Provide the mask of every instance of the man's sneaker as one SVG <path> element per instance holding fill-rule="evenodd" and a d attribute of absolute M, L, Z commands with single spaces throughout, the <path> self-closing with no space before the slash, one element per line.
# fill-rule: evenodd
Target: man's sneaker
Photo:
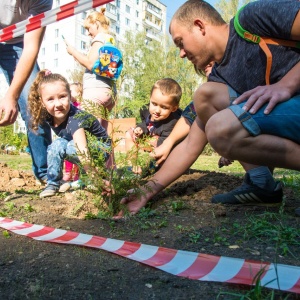
<path fill-rule="evenodd" d="M 277 182 L 274 191 L 270 191 L 259 187 L 253 184 L 251 181 L 249 174 L 246 173 L 243 184 L 239 187 L 230 192 L 213 196 L 211 200 L 212 203 L 231 204 L 257 205 L 268 206 L 277 205 L 281 203 L 283 196 L 283 192 L 282 187 L 280 182 Z"/>
<path fill-rule="evenodd" d="M 53 196 L 58 192 L 59 188 L 60 187 L 50 184 L 48 185 L 47 185 L 45 189 L 40 193 L 40 198 L 48 197 Z"/>

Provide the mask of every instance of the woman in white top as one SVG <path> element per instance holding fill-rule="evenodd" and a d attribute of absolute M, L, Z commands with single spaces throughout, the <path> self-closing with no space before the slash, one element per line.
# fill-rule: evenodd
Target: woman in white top
<path fill-rule="evenodd" d="M 114 97 L 113 93 L 115 93 L 113 80 L 107 77 L 100 76 L 96 75 L 91 71 L 95 63 L 99 58 L 98 49 L 107 42 L 115 44 L 114 38 L 109 33 L 110 21 L 104 14 L 106 8 L 101 8 L 101 12 L 95 11 L 88 15 L 84 22 L 84 26 L 88 32 L 92 39 L 90 49 L 87 55 L 85 55 L 66 43 L 68 53 L 74 57 L 80 64 L 86 68 L 83 78 L 83 100 L 81 104 L 83 108 L 88 110 L 88 102 L 91 101 L 105 108 L 109 111 L 111 111 L 115 104 Z M 104 119 L 100 119 L 101 125 L 107 129 L 108 122 Z"/>

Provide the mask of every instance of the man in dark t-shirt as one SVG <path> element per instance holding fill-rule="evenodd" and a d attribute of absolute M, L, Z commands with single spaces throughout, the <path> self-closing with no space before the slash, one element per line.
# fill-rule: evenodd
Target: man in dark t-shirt
<path fill-rule="evenodd" d="M 169 30 L 181 58 L 186 58 L 192 62 L 196 69 L 203 69 L 211 60 L 216 62 L 208 82 L 199 87 L 194 96 L 195 108 L 198 116 L 192 126 L 188 137 L 174 149 L 161 169 L 152 179 L 156 183 L 150 195 L 153 196 L 181 175 L 200 155 L 207 141 L 222 156 L 242 162 L 247 171 L 244 184 L 228 198 L 212 199 L 213 203 L 225 203 L 236 204 L 264 202 L 264 197 L 256 199 L 256 195 L 249 192 L 249 188 L 255 188 L 262 179 L 266 179 L 266 173 L 261 174 L 258 165 L 300 170 L 300 92 L 300 49 L 270 44 L 269 49 L 273 56 L 273 61 L 270 76 L 270 85 L 266 85 L 265 75 L 267 58 L 259 45 L 245 40 L 236 33 L 232 21 L 227 25 L 218 12 L 207 2 L 199 0 L 187 0 L 175 13 L 171 21 Z M 300 0 L 264 0 L 250 3 L 241 10 L 239 21 L 242 27 L 254 34 L 279 39 L 300 41 Z M 275 193 L 280 189 L 279 185 L 265 182 L 263 190 Z M 129 210 L 135 213 L 138 206 L 136 199 L 125 199 L 122 203 L 128 203 Z M 212 89 L 223 94 L 224 98 L 212 99 L 207 91 Z M 229 99 L 228 86 L 236 92 L 237 99 Z M 151 198 L 147 196 L 143 204 Z"/>

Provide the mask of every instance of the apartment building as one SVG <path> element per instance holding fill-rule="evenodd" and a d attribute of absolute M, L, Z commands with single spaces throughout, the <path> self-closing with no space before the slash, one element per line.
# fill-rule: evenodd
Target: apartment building
<path fill-rule="evenodd" d="M 63 75 L 69 80 L 70 72 L 81 68 L 72 56 L 68 55 L 62 36 L 66 39 L 67 42 L 83 53 L 87 53 L 90 43 L 90 37 L 87 36 L 85 28 L 83 26 L 83 22 L 89 12 L 87 11 L 68 18 L 47 26 L 46 33 L 39 54 L 38 61 L 41 69 L 46 68 Z M 156 40 L 159 41 L 166 34 L 166 6 L 157 0 L 116 0 L 105 5 L 106 9 L 106 16 L 111 20 L 111 29 L 116 38 L 116 41 L 123 41 L 126 31 L 136 32 L 146 30 L 146 41 Z M 60 6 L 70 2 L 68 0 L 54 0 L 54 7 Z"/>

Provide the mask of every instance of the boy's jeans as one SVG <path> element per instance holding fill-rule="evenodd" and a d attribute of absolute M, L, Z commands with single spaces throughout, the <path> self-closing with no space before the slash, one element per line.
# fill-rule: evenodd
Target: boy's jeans
<path fill-rule="evenodd" d="M 31 132 L 28 128 L 30 117 L 27 111 L 27 101 L 30 87 L 36 76 L 39 71 L 39 67 L 36 63 L 32 72 L 22 92 L 18 101 L 19 108 L 22 118 L 25 122 L 27 130 L 28 142 L 31 153 L 32 161 L 32 168 L 35 176 L 40 179 L 46 179 L 47 171 L 47 148 L 51 143 L 51 130 L 48 124 L 45 124 L 39 128 L 38 132 L 36 133 Z M 0 66 L 5 76 L 8 83 L 10 84 L 12 81 L 15 69 L 20 57 L 23 50 L 23 43 L 13 44 L 14 45 L 0 43 Z"/>

